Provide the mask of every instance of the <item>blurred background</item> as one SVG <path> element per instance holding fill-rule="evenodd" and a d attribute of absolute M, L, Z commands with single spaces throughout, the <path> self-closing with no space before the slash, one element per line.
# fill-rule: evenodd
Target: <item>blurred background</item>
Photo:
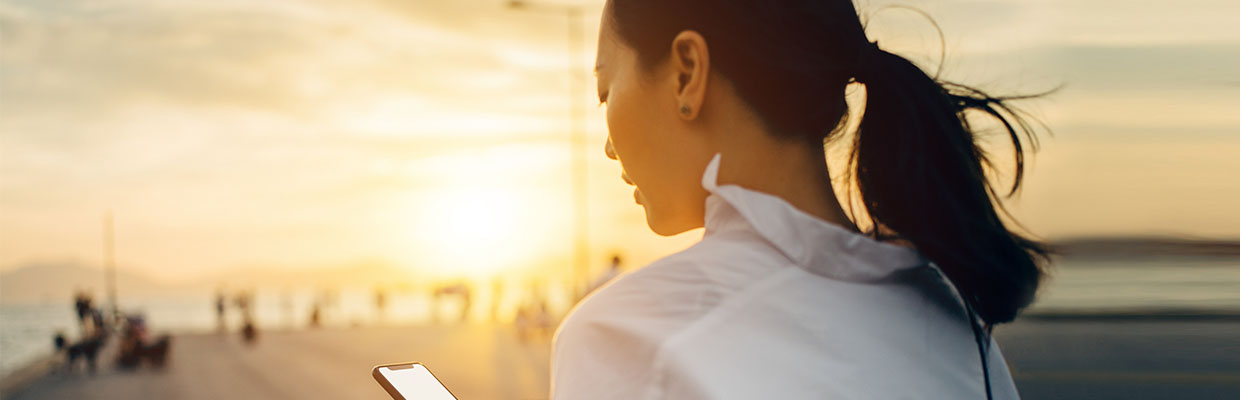
<path fill-rule="evenodd" d="M 386 398 L 369 376 L 370 365 L 422 360 L 461 398 L 547 398 L 549 337 L 559 319 L 590 289 L 698 241 L 700 229 L 669 238 L 651 234 L 615 163 L 602 153 L 607 131 L 591 74 L 603 1 L 399 0 L 326 1 L 0 0 L 0 378 L 0 396 L 23 398 Z M 1023 191 L 1006 203 L 1026 230 L 1063 250 L 1038 300 L 1018 323 L 995 330 L 1025 398 L 1228 398 L 1240 389 L 1240 219 L 1240 111 L 1240 35 L 1230 0 L 858 1 L 870 38 L 943 77 L 1000 94 L 1059 92 L 1017 104 L 1050 127 L 1028 169 Z M 932 15 L 944 36 L 924 16 L 892 4 L 911 6 Z M 94 376 L 84 364 L 98 357 Z"/>

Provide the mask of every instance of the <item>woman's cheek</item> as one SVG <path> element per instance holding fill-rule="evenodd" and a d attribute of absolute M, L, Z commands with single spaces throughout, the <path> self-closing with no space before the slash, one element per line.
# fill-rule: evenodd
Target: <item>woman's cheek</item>
<path fill-rule="evenodd" d="M 609 104 L 606 113 L 608 128 L 614 152 L 631 178 L 633 173 L 631 163 L 640 158 L 639 152 L 645 151 L 636 137 L 637 130 L 634 121 L 627 112 L 626 104 L 622 101 Z"/>

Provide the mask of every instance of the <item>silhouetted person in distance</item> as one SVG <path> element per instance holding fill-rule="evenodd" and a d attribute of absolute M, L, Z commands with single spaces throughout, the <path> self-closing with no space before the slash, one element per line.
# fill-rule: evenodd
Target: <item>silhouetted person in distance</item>
<path fill-rule="evenodd" d="M 551 336 L 554 332 L 554 320 L 550 313 L 547 302 L 544 298 L 537 297 L 529 301 L 524 302 L 518 307 L 514 322 L 514 327 L 517 333 L 518 340 L 522 343 L 526 343 L 532 338 L 546 338 Z"/>
<path fill-rule="evenodd" d="M 116 361 L 118 367 L 129 369 L 138 368 L 144 361 L 153 367 L 159 368 L 163 367 L 170 351 L 170 345 L 171 337 L 165 333 L 151 340 L 145 320 L 141 313 L 126 315 L 122 321 L 123 327 L 119 345 L 117 350 Z"/>
<path fill-rule="evenodd" d="M 227 332 L 226 312 L 227 300 L 222 288 L 221 289 L 217 289 L 215 297 L 215 309 L 217 317 L 217 332 Z"/>
<path fill-rule="evenodd" d="M 74 306 L 76 314 L 79 319 L 79 324 L 84 325 L 87 321 L 87 317 L 89 317 L 93 308 L 93 302 L 91 296 L 86 292 L 81 290 L 75 291 L 74 300 Z"/>
<path fill-rule="evenodd" d="M 317 300 L 312 304 L 309 323 L 309 328 L 317 328 L 321 326 L 322 320 L 322 310 L 321 303 Z"/>
<path fill-rule="evenodd" d="M 335 305 L 337 298 L 334 289 L 328 288 L 318 288 L 312 301 L 310 324 L 311 328 L 319 327 L 326 323 L 329 312 Z"/>
<path fill-rule="evenodd" d="M 236 293 L 234 299 L 234 303 L 240 313 L 244 316 L 250 312 L 250 303 L 251 299 L 249 294 L 246 290 L 241 290 Z"/>
<path fill-rule="evenodd" d="M 443 288 L 442 286 L 434 286 L 431 291 L 431 296 L 429 304 L 430 310 L 430 314 L 432 323 L 437 324 L 439 323 L 441 319 L 440 315 L 441 303 L 441 299 Z"/>
<path fill-rule="evenodd" d="M 524 344 L 528 339 L 529 333 L 533 323 L 532 317 L 527 304 L 521 304 L 517 309 L 514 319 L 514 327 L 517 333 L 518 340 Z"/>
<path fill-rule="evenodd" d="M 546 299 L 542 299 L 537 305 L 536 313 L 534 316 L 534 322 L 536 325 L 537 332 L 544 338 L 550 338 L 554 332 L 554 322 L 547 303 Z"/>
<path fill-rule="evenodd" d="M 503 282 L 499 279 L 494 279 L 491 284 L 491 291 L 489 309 L 489 316 L 492 322 L 499 322 L 499 311 L 501 304 L 503 293 Z"/>
<path fill-rule="evenodd" d="M 243 321 L 242 332 L 242 336 L 245 343 L 249 345 L 252 345 L 256 343 L 258 338 L 258 330 L 252 318 L 247 316 Z"/>
<path fill-rule="evenodd" d="M 620 275 L 621 271 L 622 260 L 619 255 L 614 255 L 608 268 L 593 281 L 589 286 L 586 292 L 587 295 Z"/>
<path fill-rule="evenodd" d="M 385 319 L 385 311 L 387 303 L 387 297 L 385 291 L 382 287 L 376 287 L 374 291 L 374 302 L 376 313 L 376 320 L 380 322 Z"/>
<path fill-rule="evenodd" d="M 524 343 L 530 338 L 540 338 L 553 333 L 554 319 L 550 313 L 546 287 L 541 280 L 534 279 L 527 282 L 523 298 L 518 306 L 517 313 L 514 323 L 520 341 Z"/>
<path fill-rule="evenodd" d="M 71 343 L 62 332 L 58 332 L 54 338 L 54 342 L 57 352 L 63 351 L 65 355 L 65 370 L 71 371 L 78 358 L 83 359 L 87 365 L 89 372 L 93 374 L 96 370 L 96 361 L 97 355 L 107 338 L 107 330 L 104 323 L 104 319 L 101 311 L 94 307 L 90 294 L 79 289 L 74 296 L 74 310 L 79 320 L 80 341 Z"/>
<path fill-rule="evenodd" d="M 321 293 L 322 299 L 322 306 L 324 310 L 335 309 L 338 305 L 339 298 L 338 291 L 334 288 L 324 288 Z"/>
<path fill-rule="evenodd" d="M 253 292 L 248 290 L 239 291 L 236 298 L 237 305 L 242 316 L 242 327 L 241 332 L 244 342 L 251 345 L 256 343 L 257 339 L 258 333 L 252 309 L 253 305 Z"/>
<path fill-rule="evenodd" d="M 468 285 L 462 283 L 457 285 L 462 301 L 461 312 L 459 320 L 461 322 L 466 322 L 471 314 L 472 308 L 472 291 Z"/>
<path fill-rule="evenodd" d="M 455 296 L 460 300 L 461 306 L 459 313 L 458 323 L 467 321 L 472 307 L 472 301 L 471 288 L 465 283 L 459 282 L 444 286 L 439 286 L 433 291 L 432 304 L 432 320 L 437 323 L 440 319 L 440 298 L 443 296 Z"/>

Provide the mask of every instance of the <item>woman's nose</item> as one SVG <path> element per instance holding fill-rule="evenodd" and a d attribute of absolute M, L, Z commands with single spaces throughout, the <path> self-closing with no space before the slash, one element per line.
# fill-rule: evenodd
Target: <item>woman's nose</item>
<path fill-rule="evenodd" d="M 608 136 L 605 146 L 605 153 L 608 158 L 614 160 L 618 160 L 614 150 L 610 137 Z"/>

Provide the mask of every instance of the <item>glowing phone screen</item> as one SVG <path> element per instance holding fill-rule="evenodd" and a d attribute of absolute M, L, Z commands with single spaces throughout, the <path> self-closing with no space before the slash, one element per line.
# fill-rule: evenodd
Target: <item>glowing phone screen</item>
<path fill-rule="evenodd" d="M 381 367 L 379 371 L 398 392 L 407 400 L 457 400 L 454 396 L 436 379 L 426 367 L 420 364 L 412 364 L 405 366 Z"/>

